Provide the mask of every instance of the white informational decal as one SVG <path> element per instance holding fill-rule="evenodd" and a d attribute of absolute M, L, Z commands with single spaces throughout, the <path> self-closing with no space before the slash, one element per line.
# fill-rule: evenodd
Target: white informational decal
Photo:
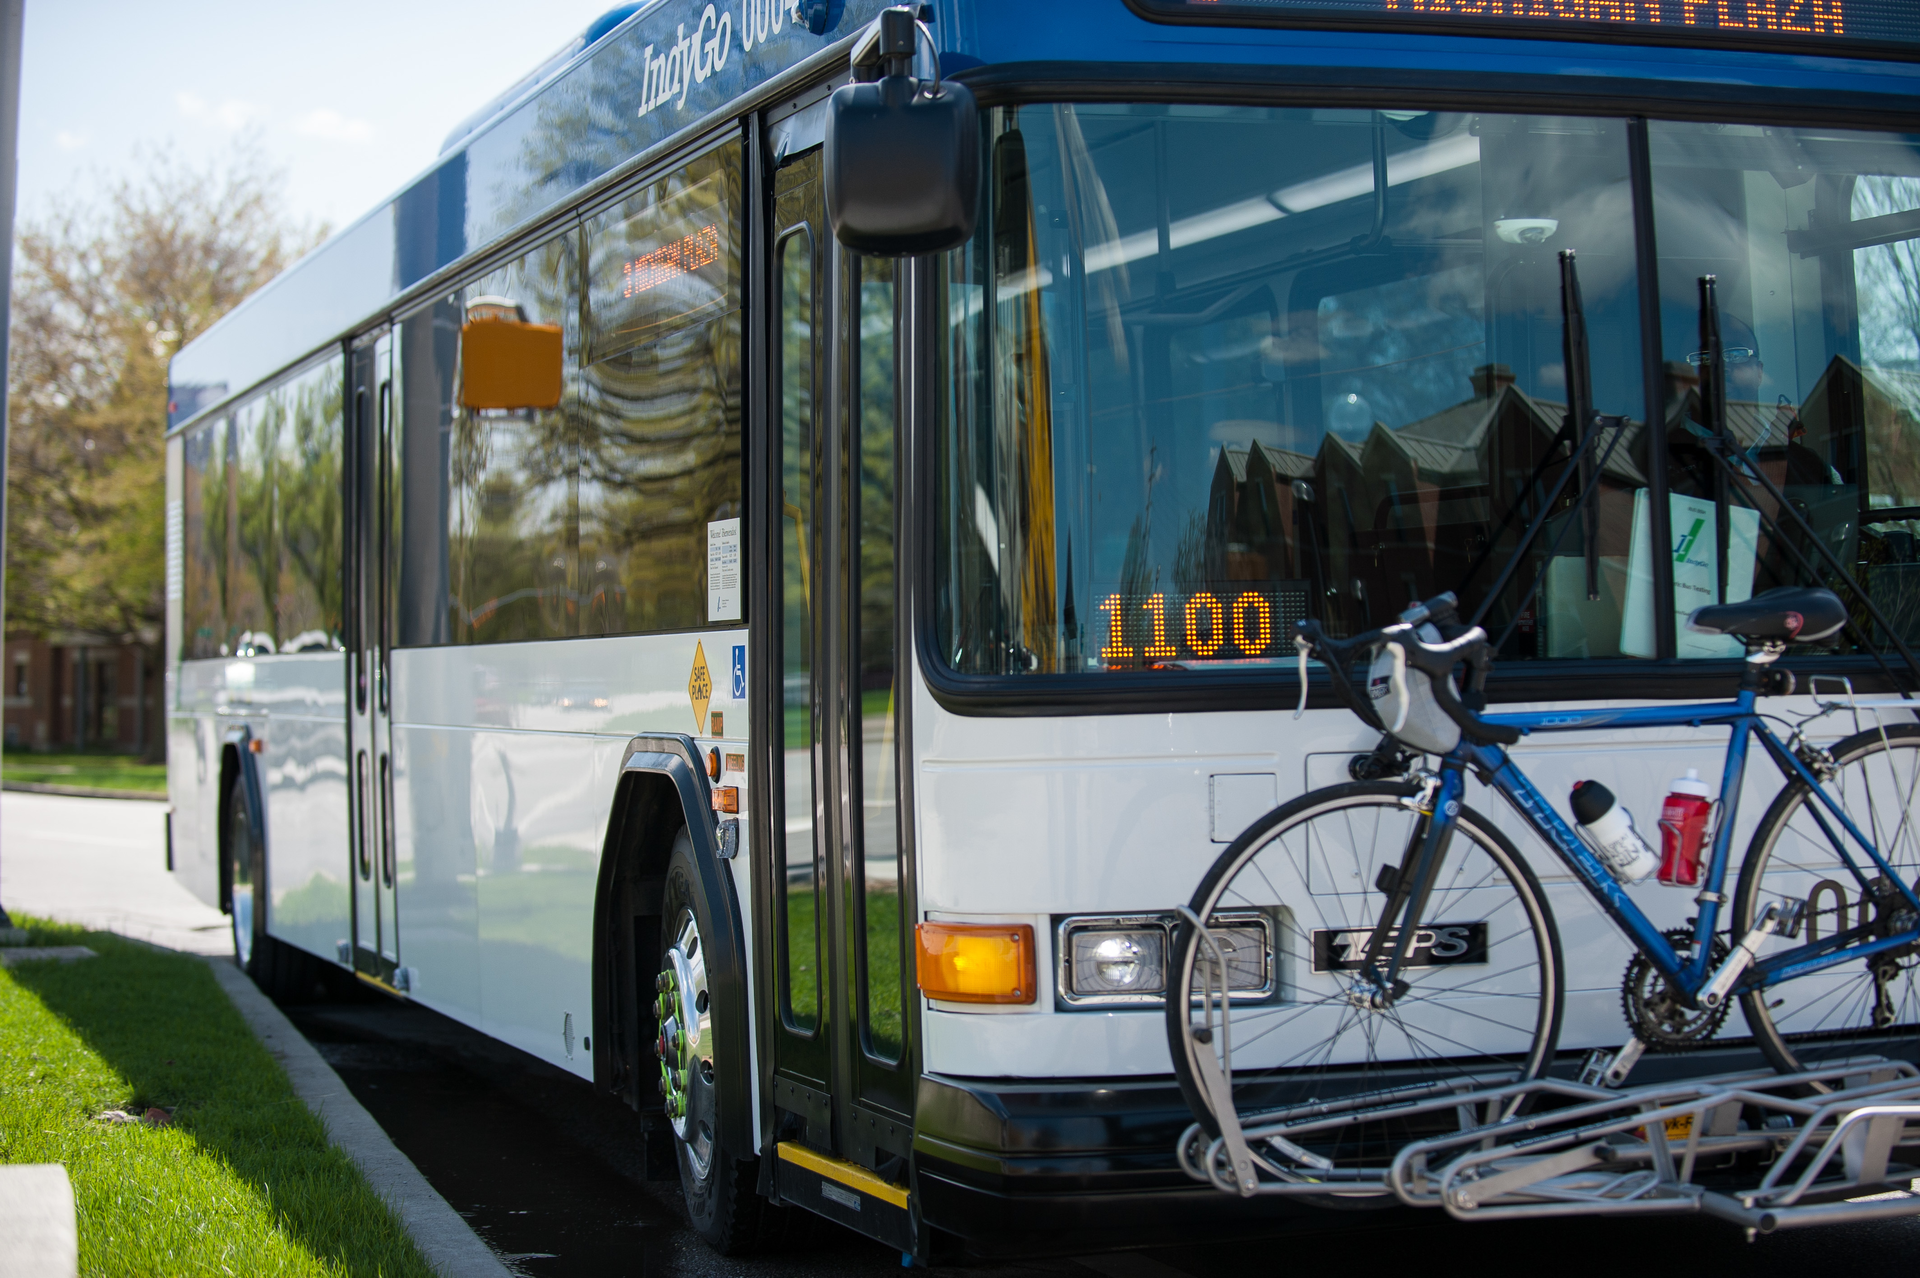
<path fill-rule="evenodd" d="M 1711 500 L 1674 494 L 1669 497 L 1677 656 L 1684 658 L 1741 656 L 1741 641 L 1729 636 L 1699 634 L 1688 629 L 1685 621 L 1694 609 L 1717 602 L 1716 507 Z M 1635 491 L 1634 518 L 1620 648 L 1625 655 L 1655 657 L 1650 517 L 1647 489 Z M 1731 509 L 1725 602 L 1738 602 L 1752 597 L 1759 523 L 1758 511 L 1735 506 Z"/>
<path fill-rule="evenodd" d="M 707 619 L 709 623 L 740 620 L 742 615 L 742 586 L 741 521 L 738 517 L 708 523 L 708 562 L 707 566 L 708 598 Z"/>

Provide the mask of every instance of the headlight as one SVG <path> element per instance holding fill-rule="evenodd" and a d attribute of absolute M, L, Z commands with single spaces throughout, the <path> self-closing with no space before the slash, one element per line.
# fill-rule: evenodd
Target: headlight
<path fill-rule="evenodd" d="M 1107 930 L 1077 930 L 1071 934 L 1070 991 L 1079 996 L 1119 993 L 1136 994 L 1164 994 L 1166 931 L 1157 923 L 1142 927 Z"/>
<path fill-rule="evenodd" d="M 1171 914 L 1130 916 L 1076 916 L 1059 921 L 1056 930 L 1057 988 L 1061 1002 L 1069 1006 L 1162 1005 L 1167 988 L 1167 967 L 1176 920 Z M 1274 991 L 1270 920 L 1260 912 L 1244 911 L 1215 916 L 1213 930 L 1227 956 L 1227 986 L 1236 999 L 1265 998 Z"/>

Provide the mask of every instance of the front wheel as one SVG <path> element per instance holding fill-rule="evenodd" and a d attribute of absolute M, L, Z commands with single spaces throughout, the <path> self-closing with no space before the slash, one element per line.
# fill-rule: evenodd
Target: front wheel
<path fill-rule="evenodd" d="M 1863 873 L 1857 875 L 1841 858 L 1827 832 L 1840 833 L 1839 824 L 1806 784 L 1796 780 L 1784 787 L 1759 824 L 1740 871 L 1733 907 L 1732 936 L 1743 937 L 1770 904 L 1787 897 L 1807 902 L 1801 944 L 1860 928 L 1864 939 L 1901 935 L 1920 925 L 1907 899 L 1854 841 L 1845 848 Z M 1906 945 L 1743 995 L 1741 1004 L 1757 1045 L 1776 1070 L 1791 1074 L 1862 1051 L 1888 1054 L 1920 1037 L 1920 947 Z M 1821 784 L 1856 828 L 1871 839 L 1900 883 L 1915 885 L 1920 877 L 1920 725 L 1906 724 L 1862 731 L 1830 748 L 1834 775 Z"/>
<path fill-rule="evenodd" d="M 707 940 L 700 927 L 699 879 L 689 832 L 682 826 L 671 848 L 662 903 L 662 952 L 655 984 L 659 1089 L 675 1139 L 674 1146 L 686 1204 L 693 1225 L 716 1251 L 732 1256 L 760 1244 L 767 1206 L 756 1191 L 757 1161 L 728 1149 L 721 1135 L 721 1107 L 746 1099 L 724 1096 L 715 1066 L 721 1052 L 745 1052 L 746 1044 L 718 1041 L 713 991 L 708 984 Z"/>
<path fill-rule="evenodd" d="M 1468 1078 L 1502 1081 L 1537 1078 L 1545 1071 L 1557 1039 L 1562 1000 L 1561 965 L 1553 920 L 1538 881 L 1508 840 L 1483 816 L 1463 807 L 1401 974 L 1407 988 L 1392 1000 L 1379 999 L 1360 971 L 1367 941 L 1389 899 L 1385 890 L 1428 826 L 1412 783 L 1339 785 L 1300 796 L 1257 821 L 1218 857 L 1190 906 L 1225 951 L 1227 1000 L 1209 1026 L 1200 995 L 1223 981 L 1196 928 L 1182 923 L 1172 958 L 1167 1023 L 1173 1064 L 1187 1102 L 1210 1130 L 1219 1131 L 1201 1074 L 1203 1051 L 1218 1062 L 1223 1036 L 1229 1046 L 1230 1096 L 1240 1123 L 1302 1105 L 1420 1083 Z M 1402 1122 L 1348 1125 L 1298 1143 L 1344 1167 L 1384 1165 L 1403 1142 L 1426 1134 Z"/>

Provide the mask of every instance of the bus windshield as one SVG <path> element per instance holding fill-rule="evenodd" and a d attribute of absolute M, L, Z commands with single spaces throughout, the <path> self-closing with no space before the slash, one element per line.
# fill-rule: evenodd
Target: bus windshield
<path fill-rule="evenodd" d="M 951 373 L 937 447 L 936 631 L 943 656 L 962 674 L 1065 673 L 1291 662 L 1290 623 L 1314 615 L 1342 634 L 1387 623 L 1410 600 L 1454 589 L 1515 659 L 1657 657 L 1655 610 L 1741 597 L 1792 579 L 1805 547 L 1775 546 L 1754 510 L 1735 511 L 1727 549 L 1706 536 L 1698 573 L 1676 566 L 1672 599 L 1654 600 L 1650 508 L 1661 469 L 1674 537 L 1718 490 L 1695 474 L 1701 425 L 1696 277 L 1718 275 L 1733 431 L 1842 555 L 1896 571 L 1913 560 L 1911 527 L 1891 515 L 1914 501 L 1920 274 L 1920 150 L 1912 137 L 1656 123 L 1649 128 L 1663 363 L 1649 378 L 1629 129 L 1621 120 L 1387 110 L 1080 104 L 1007 107 L 988 112 L 987 214 L 969 247 L 948 256 L 944 355 Z M 1590 342 L 1594 409 L 1610 418 L 1576 456 L 1563 355 L 1561 250 L 1573 250 Z M 1544 504 L 1542 527 L 1513 572 L 1505 571 Z M 1676 655 L 1731 655 L 1703 636 Z M 1662 421 L 1646 427 L 1652 387 L 1663 387 Z"/>

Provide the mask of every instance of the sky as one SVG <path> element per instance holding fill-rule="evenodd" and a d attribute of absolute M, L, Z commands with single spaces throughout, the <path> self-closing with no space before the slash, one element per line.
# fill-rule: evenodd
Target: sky
<path fill-rule="evenodd" d="M 381 202 L 431 163 L 451 128 L 579 34 L 617 0 L 460 0 L 332 0 L 324 6 L 283 1 L 178 0 L 167 5 L 121 0 L 26 0 L 17 215 L 23 221 L 41 216 L 55 198 L 88 196 L 162 146 L 199 167 L 230 153 L 237 139 L 250 138 L 285 176 L 286 209 L 295 221 L 327 222 L 338 231 Z"/>

